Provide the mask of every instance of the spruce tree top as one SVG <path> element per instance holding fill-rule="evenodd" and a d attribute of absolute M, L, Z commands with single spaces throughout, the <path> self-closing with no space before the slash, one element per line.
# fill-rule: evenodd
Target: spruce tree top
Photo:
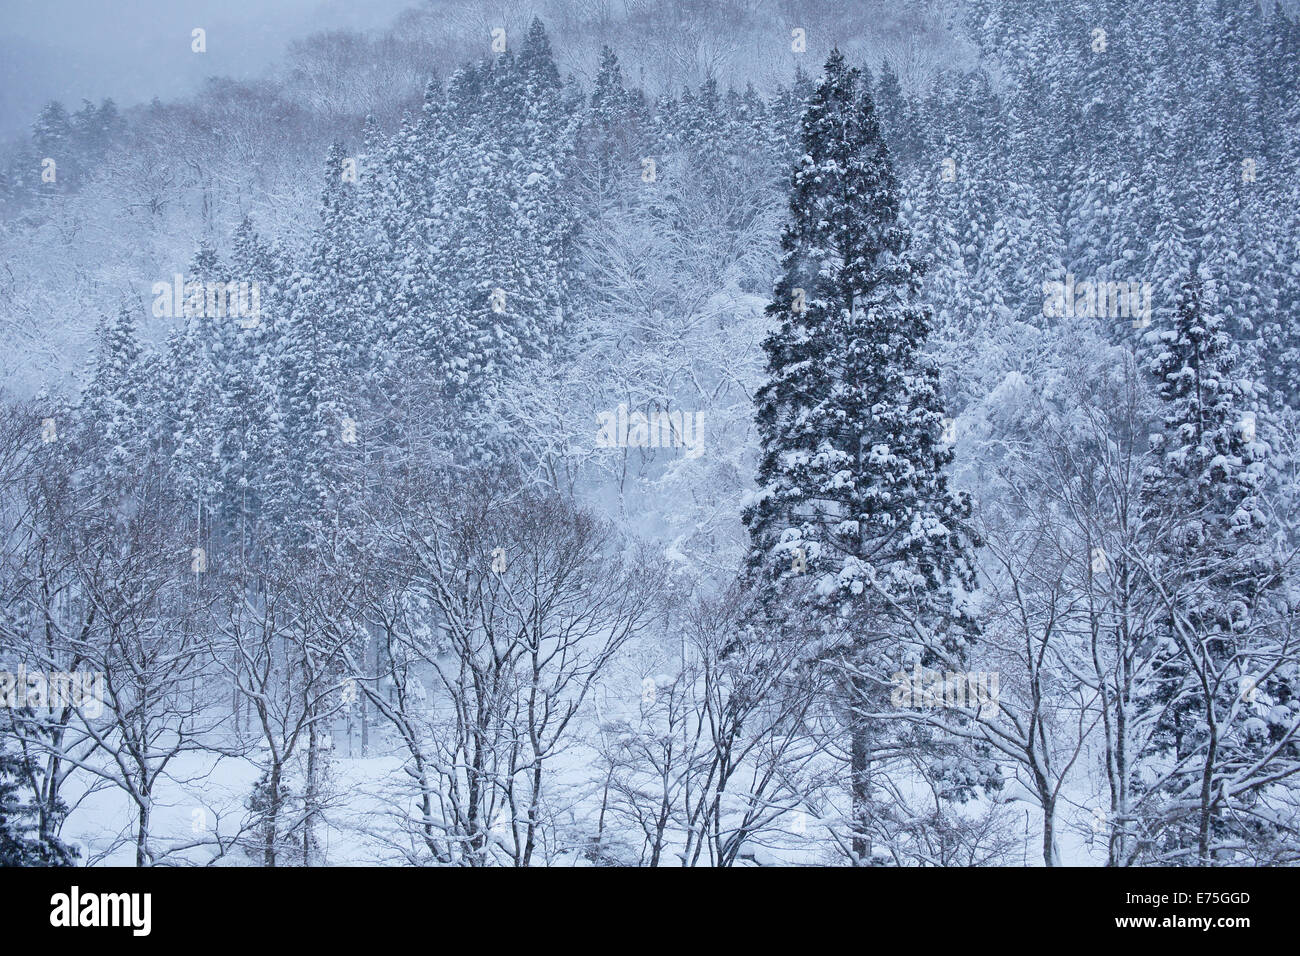
<path fill-rule="evenodd" d="M 908 236 L 899 223 L 896 183 L 866 78 L 835 51 L 802 119 L 802 152 L 793 174 L 789 221 L 782 238 L 783 268 L 767 313 L 778 325 L 766 341 L 769 379 L 757 393 L 757 421 L 762 443 L 758 500 L 744 513 L 754 546 L 749 567 L 769 592 L 831 601 L 842 615 L 871 603 L 875 614 L 909 605 L 913 620 L 926 619 L 928 627 L 964 614 L 957 608 L 973 585 L 972 540 L 963 527 L 970 508 L 965 496 L 949 491 L 944 469 L 952 459 L 939 396 L 938 372 L 923 351 L 932 324 L 929 310 L 916 300 L 923 269 L 908 255 Z"/>

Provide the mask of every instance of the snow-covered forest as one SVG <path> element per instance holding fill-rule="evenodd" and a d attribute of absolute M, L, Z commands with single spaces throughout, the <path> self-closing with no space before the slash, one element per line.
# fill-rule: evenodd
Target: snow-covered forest
<path fill-rule="evenodd" d="M 134 104 L 49 102 L 0 156 L 0 862 L 33 865 L 1204 866 L 1300 863 L 1300 5 L 1272 0 L 555 0 L 414 6 L 384 31 L 319 33 L 293 43 L 261 80 L 210 79 L 195 93 Z M 200 56 L 222 37 L 198 25 L 174 41 Z"/>

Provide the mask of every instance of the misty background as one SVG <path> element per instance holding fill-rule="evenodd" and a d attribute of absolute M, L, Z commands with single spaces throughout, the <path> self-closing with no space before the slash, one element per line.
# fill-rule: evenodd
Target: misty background
<path fill-rule="evenodd" d="M 113 98 L 123 109 L 158 97 L 167 100 L 190 94 L 209 76 L 222 75 L 241 80 L 253 79 L 274 67 L 292 41 L 322 30 L 373 30 L 385 27 L 404 9 L 413 5 L 407 0 L 369 0 L 361 4 L 332 0 L 126 0 L 110 3 L 98 0 L 51 0 L 47 2 L 7 2 L 0 6 L 0 138 L 25 134 L 39 108 L 54 98 L 74 107 L 83 99 Z M 191 31 L 198 26 L 207 31 L 207 53 L 200 55 L 191 52 Z"/>

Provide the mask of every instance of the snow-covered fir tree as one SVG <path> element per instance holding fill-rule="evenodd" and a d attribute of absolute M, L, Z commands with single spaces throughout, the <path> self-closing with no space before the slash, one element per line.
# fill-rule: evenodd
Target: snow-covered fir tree
<path fill-rule="evenodd" d="M 844 722 L 851 740 L 852 848 L 858 863 L 870 863 L 869 826 L 873 808 L 873 762 L 882 732 L 872 715 L 884 707 L 893 673 L 961 658 L 976 629 L 964 602 L 974 585 L 973 540 L 966 526 L 971 506 L 966 496 L 950 489 L 945 471 L 951 461 L 937 371 L 924 352 L 931 322 L 929 310 L 917 301 L 922 272 L 909 253 L 907 233 L 898 221 L 897 186 L 866 78 L 835 51 L 802 119 L 803 154 L 792 179 L 789 222 L 782 238 L 783 268 L 768 312 L 779 325 L 765 343 L 769 377 L 756 394 L 762 451 L 758 499 L 744 515 L 754 543 L 749 570 L 755 585 L 766 592 L 766 626 L 806 634 L 809 656 L 835 662 L 842 685 Z"/>

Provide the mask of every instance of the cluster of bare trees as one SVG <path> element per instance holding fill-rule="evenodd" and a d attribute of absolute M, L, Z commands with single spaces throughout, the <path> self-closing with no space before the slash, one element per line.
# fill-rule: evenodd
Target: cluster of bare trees
<path fill-rule="evenodd" d="M 814 678 L 791 645 L 740 640 L 738 598 L 705 605 L 687 597 L 663 562 L 567 497 L 478 469 L 410 468 L 370 487 L 344 530 L 307 548 L 279 540 L 223 548 L 217 534 L 195 547 L 195 515 L 168 487 L 151 455 L 121 463 L 68 411 L 52 441 L 43 441 L 38 406 L 9 402 L 3 418 L 3 609 L 0 660 L 8 670 L 103 673 L 104 706 L 53 709 L 33 704 L 0 711 L 3 744 L 28 756 L 25 785 L 51 835 L 87 800 L 113 794 L 131 809 L 121 828 L 87 843 L 90 862 L 132 849 L 136 865 L 239 857 L 266 866 L 325 862 L 325 829 L 360 832 L 383 857 L 422 864 L 538 864 L 586 855 L 593 860 L 730 864 L 804 813 L 813 785 Z M 394 759 L 397 770 L 373 781 L 379 809 L 361 814 L 334 781 L 334 739 L 360 720 L 363 755 Z M 221 765 L 252 770 L 256 783 L 223 800 Z"/>
<path fill-rule="evenodd" d="M 1300 773 L 1300 725 L 1291 688 L 1300 654 L 1294 596 L 1295 546 L 1282 483 L 1266 496 L 1271 532 L 1267 539 L 1173 547 L 1188 527 L 1212 522 L 1209 507 L 1188 508 L 1182 500 L 1154 507 L 1143 487 L 1152 466 L 1148 435 L 1152 401 L 1131 351 L 1102 349 L 1092 360 L 1077 355 L 1087 372 L 1057 402 L 1024 395 L 1013 427 L 984 438 L 977 453 L 991 472 L 980 511 L 987 605 L 976 661 L 1002 675 L 995 708 L 966 707 L 916 717 L 993 750 L 1009 772 L 1012 794 L 1037 808 L 1043 862 L 1060 864 L 1060 842 L 1066 832 L 1103 852 L 1109 866 L 1207 864 L 1228 860 L 1272 864 L 1296 859 L 1296 782 Z M 1229 581 L 1241 604 L 1233 628 L 1196 611 L 1211 596 L 1221 599 Z M 1273 440 L 1281 445 L 1286 427 L 1283 418 Z"/>

